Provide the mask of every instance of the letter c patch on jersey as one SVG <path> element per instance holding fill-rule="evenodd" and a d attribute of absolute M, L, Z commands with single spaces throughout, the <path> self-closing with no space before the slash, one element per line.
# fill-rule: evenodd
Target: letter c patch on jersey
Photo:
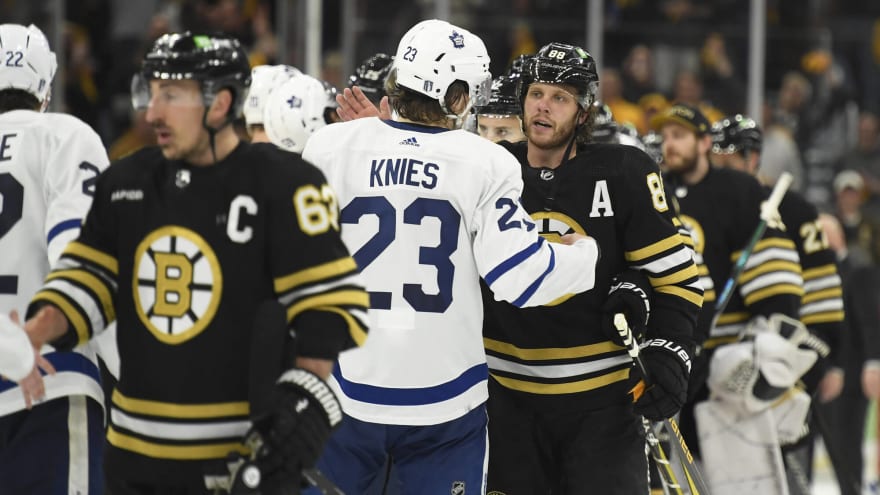
<path fill-rule="evenodd" d="M 222 275 L 216 255 L 204 239 L 195 232 L 180 226 L 165 226 L 151 232 L 138 246 L 134 257 L 133 297 L 138 315 L 145 327 L 161 342 L 176 345 L 191 339 L 203 331 L 215 315 L 222 292 Z"/>

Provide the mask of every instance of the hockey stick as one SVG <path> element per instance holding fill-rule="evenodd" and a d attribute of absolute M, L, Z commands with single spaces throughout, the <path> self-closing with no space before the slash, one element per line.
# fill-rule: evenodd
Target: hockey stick
<path fill-rule="evenodd" d="M 668 418 L 660 421 L 672 437 L 669 442 L 671 451 L 678 455 L 691 495 L 709 495 L 709 490 L 681 433 L 677 423 L 674 418 Z M 630 356 L 633 360 L 641 373 L 647 387 L 651 385 L 651 377 L 640 355 L 639 345 L 634 338 L 625 317 L 621 312 L 614 316 L 614 324 L 625 345 Z M 667 459 L 660 449 L 661 458 Z"/>
<path fill-rule="evenodd" d="M 281 375 L 283 370 L 291 367 L 293 358 L 289 345 L 285 345 L 288 335 L 288 327 L 284 308 L 276 300 L 267 300 L 258 307 L 251 337 L 249 391 L 250 415 L 254 423 L 264 420 L 271 408 L 271 401 L 276 379 Z M 213 477 L 212 482 L 215 493 L 244 494 L 259 495 L 262 475 L 256 461 L 258 455 L 265 455 L 268 448 L 258 429 L 253 428 L 248 433 L 243 443 L 251 450 L 250 458 L 234 457 L 228 461 L 229 474 L 225 479 Z M 302 478 L 320 491 L 321 495 L 345 495 L 342 491 L 316 468 L 302 469 Z"/>
<path fill-rule="evenodd" d="M 662 446 L 660 439 L 656 436 L 650 423 L 646 418 L 642 418 L 644 428 L 649 449 L 651 456 L 655 462 L 665 495 L 685 495 L 678 481 L 673 468 Z"/>
<path fill-rule="evenodd" d="M 760 220 L 748 243 L 732 267 L 731 272 L 715 305 L 715 311 L 710 328 L 716 328 L 718 319 L 725 309 L 731 298 L 738 279 L 742 273 L 749 258 L 765 232 L 769 222 L 773 221 L 774 217 L 778 217 L 778 209 L 786 191 L 792 183 L 793 177 L 790 172 L 784 172 L 779 178 L 767 200 L 763 203 L 761 209 Z"/>

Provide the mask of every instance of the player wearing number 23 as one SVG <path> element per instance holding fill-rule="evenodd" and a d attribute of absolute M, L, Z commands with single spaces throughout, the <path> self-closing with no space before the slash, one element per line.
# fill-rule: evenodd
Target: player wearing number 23
<path fill-rule="evenodd" d="M 394 121 L 369 118 L 331 125 L 314 133 L 302 156 L 324 171 L 342 206 L 343 239 L 353 251 L 371 296 L 370 337 L 362 348 L 342 353 L 333 376 L 347 418 L 331 439 L 319 467 L 347 493 L 364 493 L 390 454 L 403 485 L 402 493 L 483 493 L 487 450 L 486 431 L 487 369 L 481 331 L 483 316 L 479 280 L 482 276 L 494 296 L 521 307 L 547 303 L 561 296 L 591 289 L 598 255 L 594 239 L 572 236 L 573 245 L 552 244 L 538 236 L 538 228 L 519 203 L 523 185 L 515 158 L 499 146 L 459 128 L 472 105 L 484 105 L 490 94 L 489 58 L 483 42 L 472 33 L 440 20 L 419 22 L 402 37 L 386 87 L 397 116 Z"/>

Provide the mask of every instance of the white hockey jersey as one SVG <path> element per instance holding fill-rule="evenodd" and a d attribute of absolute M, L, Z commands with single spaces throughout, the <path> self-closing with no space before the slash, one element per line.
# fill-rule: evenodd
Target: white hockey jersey
<path fill-rule="evenodd" d="M 503 148 L 468 132 L 368 118 L 329 126 L 316 132 L 308 142 L 302 157 L 321 168 L 336 193 L 341 209 L 342 236 L 365 277 L 370 296 L 370 334 L 363 347 L 341 353 L 331 382 L 348 414 L 360 420 L 382 424 L 421 425 L 439 424 L 461 416 L 486 400 L 488 372 L 482 338 L 483 311 L 478 280 L 482 276 L 497 297 L 522 307 L 544 304 L 565 295 L 592 289 L 598 250 L 592 239 L 571 246 L 553 245 L 538 236 L 536 227 L 519 203 L 523 185 L 518 161 Z"/>
<path fill-rule="evenodd" d="M 23 319 L 30 299 L 43 284 L 45 278 L 68 242 L 78 236 L 81 223 L 90 206 L 96 178 L 108 165 L 108 158 L 99 136 L 83 122 L 71 115 L 21 110 L 0 113 L 0 254 L 0 309 L 4 314 L 16 309 Z M 56 368 L 57 374 L 45 378 L 46 399 L 75 394 L 89 395 L 104 404 L 94 352 L 88 347 L 79 348 L 76 353 L 55 353 L 48 346 L 43 352 Z M 0 380 L 0 416 L 25 408 L 23 397 L 14 382 Z"/>

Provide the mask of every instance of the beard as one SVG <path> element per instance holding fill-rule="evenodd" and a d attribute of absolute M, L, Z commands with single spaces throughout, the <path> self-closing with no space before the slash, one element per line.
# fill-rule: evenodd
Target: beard
<path fill-rule="evenodd" d="M 678 175 L 683 175 L 693 171 L 697 168 L 698 158 L 696 144 L 690 151 L 689 153 L 676 153 L 664 158 L 664 166 L 669 172 Z"/>
<path fill-rule="evenodd" d="M 542 134 L 540 135 L 533 135 L 532 129 L 532 125 L 534 118 L 527 121 L 524 134 L 528 137 L 530 143 L 539 149 L 546 150 L 551 150 L 565 148 L 572 138 L 575 131 L 574 122 L 556 122 L 551 135 Z"/>

